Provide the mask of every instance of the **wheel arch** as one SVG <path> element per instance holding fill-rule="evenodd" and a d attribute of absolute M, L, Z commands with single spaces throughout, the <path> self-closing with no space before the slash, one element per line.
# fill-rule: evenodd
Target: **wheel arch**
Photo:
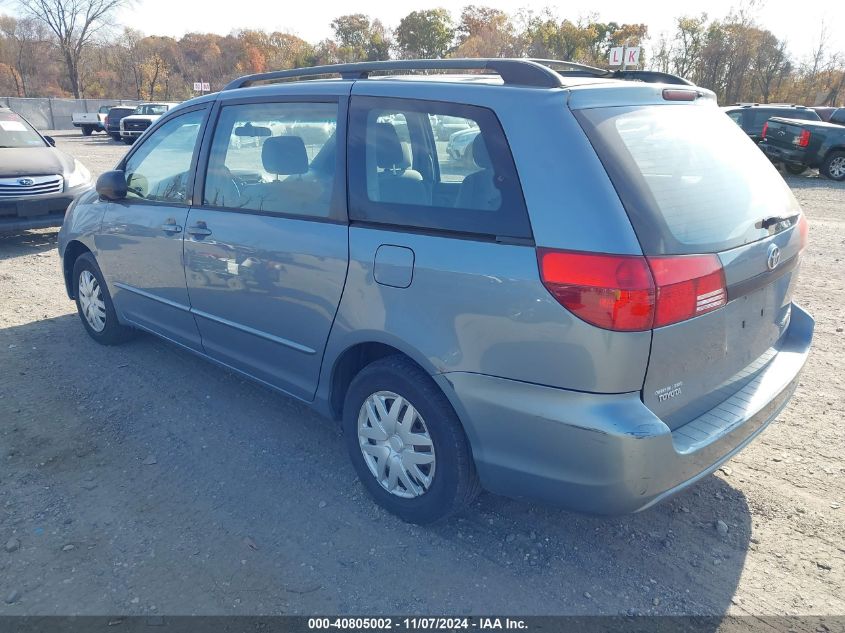
<path fill-rule="evenodd" d="M 70 299 L 75 299 L 74 285 L 72 279 L 72 274 L 76 260 L 83 254 L 92 252 L 85 244 L 78 240 L 71 240 L 66 246 L 63 254 L 62 263 L 63 273 L 67 295 Z"/>
<path fill-rule="evenodd" d="M 434 374 L 435 370 L 428 361 L 412 351 L 405 349 L 400 345 L 375 339 L 358 341 L 348 345 L 335 357 L 328 374 L 326 399 L 330 416 L 335 420 L 341 420 L 344 400 L 349 387 L 355 376 L 365 367 L 375 361 L 391 355 L 402 355 L 418 366 L 430 376 Z"/>

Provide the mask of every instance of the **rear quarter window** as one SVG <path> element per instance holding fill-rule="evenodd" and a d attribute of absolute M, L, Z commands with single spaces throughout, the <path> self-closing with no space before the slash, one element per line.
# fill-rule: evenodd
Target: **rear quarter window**
<path fill-rule="evenodd" d="M 532 235 L 519 178 L 505 134 L 494 112 L 482 107 L 451 103 L 398 98 L 361 97 L 352 98 L 349 119 L 349 219 L 398 226 L 498 237 L 530 239 Z"/>
<path fill-rule="evenodd" d="M 732 121 L 716 108 L 708 105 L 661 105 L 600 108 L 577 111 L 576 116 L 593 144 L 627 211 L 644 252 L 649 255 L 706 253 L 722 251 L 764 238 L 769 233 L 758 225 L 765 217 L 797 215 L 799 209 L 785 182 L 764 155 Z"/>

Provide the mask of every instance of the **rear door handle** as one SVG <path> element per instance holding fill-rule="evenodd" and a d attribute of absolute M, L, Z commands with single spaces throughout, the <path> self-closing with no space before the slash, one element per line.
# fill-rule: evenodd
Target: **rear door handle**
<path fill-rule="evenodd" d="M 193 236 L 202 237 L 207 236 L 212 234 L 212 231 L 205 226 L 199 225 L 195 225 L 187 228 L 186 231 L 187 233 Z"/>
<path fill-rule="evenodd" d="M 182 227 L 174 223 L 168 223 L 161 225 L 160 229 L 165 232 L 173 234 L 177 234 L 182 231 Z"/>

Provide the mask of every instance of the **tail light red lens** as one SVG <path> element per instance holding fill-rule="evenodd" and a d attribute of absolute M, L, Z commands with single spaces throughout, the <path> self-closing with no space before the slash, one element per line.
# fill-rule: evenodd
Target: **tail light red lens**
<path fill-rule="evenodd" d="M 695 317 L 726 305 L 727 296 L 723 272 L 717 255 L 651 257 L 594 254 L 546 249 L 537 249 L 541 278 L 545 286 L 558 302 L 584 321 L 605 329 L 617 331 L 641 331 L 674 323 Z"/>
<path fill-rule="evenodd" d="M 800 251 L 803 251 L 807 246 L 808 242 L 809 226 L 805 216 L 803 212 L 799 215 L 798 224 L 798 228 L 800 239 Z"/>
<path fill-rule="evenodd" d="M 763 126 L 761 136 L 764 140 L 765 139 L 767 134 L 768 128 L 768 121 L 766 121 Z"/>
<path fill-rule="evenodd" d="M 542 281 L 547 289 L 561 304 L 583 320 L 602 328 L 620 331 L 650 330 L 653 319 L 654 285 L 646 260 L 641 257 L 581 253 L 543 249 L 537 249 Z"/>
<path fill-rule="evenodd" d="M 657 287 L 657 299 L 654 320 L 654 327 L 660 327 L 692 318 L 719 308 L 725 305 L 727 301 L 726 283 L 720 261 L 716 255 L 705 255 L 678 256 L 668 257 L 649 257 L 648 261 Z"/>
<path fill-rule="evenodd" d="M 797 145 L 800 147 L 806 147 L 809 145 L 810 137 L 810 132 L 807 130 L 803 130 L 797 140 Z"/>

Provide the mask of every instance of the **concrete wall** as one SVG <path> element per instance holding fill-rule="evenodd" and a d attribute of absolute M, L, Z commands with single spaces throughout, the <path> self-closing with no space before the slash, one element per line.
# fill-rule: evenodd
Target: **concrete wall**
<path fill-rule="evenodd" d="M 103 105 L 135 105 L 140 103 L 136 100 L 106 99 L 78 99 L 52 98 L 32 98 L 0 97 L 0 106 L 7 106 L 25 118 L 35 127 L 40 130 L 52 130 L 73 129 L 72 120 L 72 114 L 80 112 L 96 112 Z"/>

